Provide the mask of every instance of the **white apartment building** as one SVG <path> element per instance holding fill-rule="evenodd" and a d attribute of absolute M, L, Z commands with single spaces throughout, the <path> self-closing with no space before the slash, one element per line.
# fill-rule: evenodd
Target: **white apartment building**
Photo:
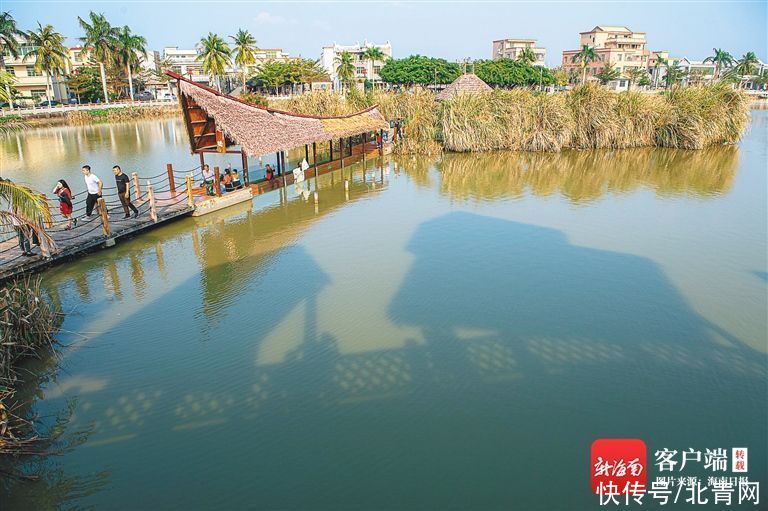
<path fill-rule="evenodd" d="M 27 106 L 35 105 L 47 99 L 49 87 L 48 78 L 45 73 L 38 73 L 34 68 L 36 58 L 30 57 L 24 58 L 36 48 L 27 43 L 25 39 L 18 38 L 18 58 L 13 58 L 6 48 L 4 55 L 4 64 L 5 70 L 14 77 L 14 85 L 21 97 L 14 101 Z M 51 99 L 63 102 L 68 98 L 65 76 L 53 75 L 51 79 L 52 84 Z"/>
<path fill-rule="evenodd" d="M 533 65 L 541 66 L 545 66 L 546 48 L 536 46 L 538 40 L 534 39 L 507 38 L 493 41 L 492 52 L 492 59 L 495 60 L 505 58 L 516 60 L 522 51 L 527 48 L 533 51 L 535 58 Z"/>
<path fill-rule="evenodd" d="M 355 68 L 355 80 L 361 81 L 366 79 L 376 82 L 381 80 L 379 73 L 386 60 L 392 57 L 392 47 L 390 43 L 379 44 L 363 41 L 365 43 L 346 46 L 335 44 L 323 47 L 319 65 L 329 73 L 334 89 L 342 87 L 336 70 L 338 65 L 337 58 L 345 51 L 351 54 Z M 363 58 L 363 54 L 367 49 L 372 47 L 379 48 L 385 56 L 384 60 L 371 61 Z"/>
<path fill-rule="evenodd" d="M 210 77 L 202 71 L 202 62 L 197 59 L 199 52 L 195 49 L 181 49 L 177 47 L 165 47 L 163 50 L 163 60 L 170 64 L 170 69 L 179 74 L 196 82 L 208 84 Z"/>

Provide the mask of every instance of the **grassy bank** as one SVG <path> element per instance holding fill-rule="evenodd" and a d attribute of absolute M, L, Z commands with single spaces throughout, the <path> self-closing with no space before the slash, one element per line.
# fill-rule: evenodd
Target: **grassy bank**
<path fill-rule="evenodd" d="M 315 92 L 272 104 L 278 108 L 307 114 L 338 115 L 352 112 L 377 103 L 387 119 L 402 118 L 406 121 L 405 138 L 398 148 L 398 152 L 429 153 L 442 149 L 463 152 L 507 149 L 511 150 L 556 152 L 566 149 L 618 149 L 655 146 L 688 149 L 700 149 L 709 145 L 734 143 L 739 140 L 747 126 L 749 115 L 749 100 L 746 95 L 725 85 L 679 88 L 661 94 L 647 94 L 634 91 L 615 93 L 595 85 L 585 85 L 559 94 L 539 94 L 526 89 L 512 90 L 496 90 L 480 95 L 461 95 L 440 103 L 434 101 L 431 93 L 421 89 L 405 92 L 376 92 L 365 94 L 353 90 L 346 98 L 329 92 Z"/>
<path fill-rule="evenodd" d="M 135 120 L 142 119 L 149 119 L 162 118 L 180 115 L 180 108 L 176 105 L 169 106 L 153 107 L 131 106 L 119 108 L 113 108 L 97 109 L 73 111 L 66 114 L 66 123 L 73 125 L 82 125 L 103 122 L 114 122 Z"/>

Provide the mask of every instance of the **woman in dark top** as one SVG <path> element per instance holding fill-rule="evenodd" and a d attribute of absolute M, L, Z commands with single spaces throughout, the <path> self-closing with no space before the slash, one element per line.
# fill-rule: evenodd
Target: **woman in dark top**
<path fill-rule="evenodd" d="M 53 192 L 58 197 L 59 201 L 60 211 L 63 217 L 68 221 L 65 230 L 69 230 L 72 228 L 73 222 L 71 215 L 73 210 L 73 202 L 72 204 L 73 195 L 70 188 L 64 179 L 60 179 L 57 184 Z M 76 219 L 75 224 L 76 226 Z"/>

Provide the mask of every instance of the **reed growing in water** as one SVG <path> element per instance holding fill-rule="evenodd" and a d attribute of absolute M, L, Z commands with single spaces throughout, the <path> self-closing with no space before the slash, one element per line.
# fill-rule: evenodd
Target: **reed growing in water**
<path fill-rule="evenodd" d="M 55 342 L 54 336 L 58 330 L 62 317 L 57 307 L 50 303 L 41 289 L 41 276 L 17 278 L 0 287 L 0 455 L 33 452 L 33 445 L 40 439 L 34 432 L 32 421 L 14 411 L 24 404 L 13 402 L 14 384 L 18 381 L 14 367 L 19 361 L 27 357 L 38 357 L 53 350 Z"/>
<path fill-rule="evenodd" d="M 169 106 L 152 107 L 132 106 L 117 108 L 110 108 L 72 111 L 68 113 L 66 118 L 68 123 L 74 125 L 82 125 L 91 124 L 95 122 L 115 122 L 142 119 L 152 119 L 180 115 L 180 110 L 177 105 Z"/>
<path fill-rule="evenodd" d="M 313 92 L 284 101 L 270 103 L 274 107 L 299 113 L 321 115 L 344 115 L 377 103 L 386 119 L 405 119 L 405 136 L 395 150 L 405 153 L 432 153 L 443 149 L 457 152 L 499 150 L 558 152 L 564 149 L 619 149 L 654 146 L 687 149 L 700 149 L 709 145 L 737 143 L 746 128 L 749 116 L 749 101 L 744 93 L 725 84 L 673 89 L 665 93 L 649 94 L 633 91 L 614 93 L 592 83 L 562 93 L 550 94 L 535 93 L 527 89 L 497 90 L 478 95 L 460 94 L 449 100 L 438 103 L 431 92 L 421 89 L 398 92 L 377 91 L 364 93 L 352 89 L 346 97 L 327 91 Z"/>

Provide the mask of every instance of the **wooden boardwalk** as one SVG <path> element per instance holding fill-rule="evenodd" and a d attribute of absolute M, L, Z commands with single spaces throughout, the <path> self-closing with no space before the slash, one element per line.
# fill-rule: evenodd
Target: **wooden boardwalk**
<path fill-rule="evenodd" d="M 155 195 L 155 204 L 157 215 L 156 223 L 150 216 L 150 206 L 147 200 L 133 202 L 139 211 L 138 218 L 123 219 L 124 212 L 121 206 L 108 206 L 110 235 L 105 235 L 101 217 L 95 210 L 91 217 L 79 216 L 76 228 L 69 230 L 64 229 L 65 224 L 60 223 L 48 230 L 56 244 L 49 257 L 43 257 L 40 247 L 33 246 L 34 257 L 23 256 L 16 237 L 0 242 L 0 282 L 13 276 L 41 269 L 107 244 L 111 245 L 117 239 L 136 234 L 172 219 L 189 214 L 194 210 L 194 206 L 189 206 L 185 192 L 180 193 L 160 192 Z"/>
<path fill-rule="evenodd" d="M 156 175 L 152 178 L 162 191 L 155 191 L 154 195 L 157 220 L 153 220 L 150 215 L 150 206 L 146 193 L 137 192 L 136 188 L 131 189 L 134 196 L 141 195 L 142 200 L 133 200 L 133 204 L 139 209 L 139 217 L 124 219 L 124 211 L 118 202 L 113 188 L 105 188 L 104 197 L 107 201 L 109 234 L 105 234 L 101 215 L 95 210 L 90 218 L 84 215 L 84 193 L 78 193 L 74 215 L 78 220 L 77 226 L 70 230 L 64 230 L 65 224 L 59 213 L 56 200 L 50 203 L 56 224 L 47 230 L 55 242 L 55 247 L 46 258 L 39 247 L 32 245 L 34 256 L 24 256 L 18 244 L 18 239 L 13 232 L 4 234 L 0 241 L 0 283 L 9 278 L 40 270 L 105 246 L 112 246 L 118 239 L 139 234 L 159 224 L 193 213 L 198 205 L 209 204 L 221 198 L 207 196 L 199 184 L 199 168 L 192 170 L 194 175 L 192 193 L 194 205 L 190 205 L 183 180 L 188 172 L 173 172 L 169 165 L 168 182 L 159 183 Z M 317 177 L 367 159 L 375 159 L 381 155 L 374 143 L 353 145 L 351 153 L 343 158 L 317 164 Z M 284 181 L 282 176 L 277 176 L 270 182 L 263 180 L 247 185 L 255 196 L 293 184 L 292 168 L 287 170 Z M 307 180 L 315 178 L 315 166 L 313 165 L 304 173 Z M 392 148 L 390 144 L 385 144 L 382 154 L 389 154 Z M 169 191 L 171 180 L 176 192 Z M 144 177 L 137 181 L 147 181 Z"/>

